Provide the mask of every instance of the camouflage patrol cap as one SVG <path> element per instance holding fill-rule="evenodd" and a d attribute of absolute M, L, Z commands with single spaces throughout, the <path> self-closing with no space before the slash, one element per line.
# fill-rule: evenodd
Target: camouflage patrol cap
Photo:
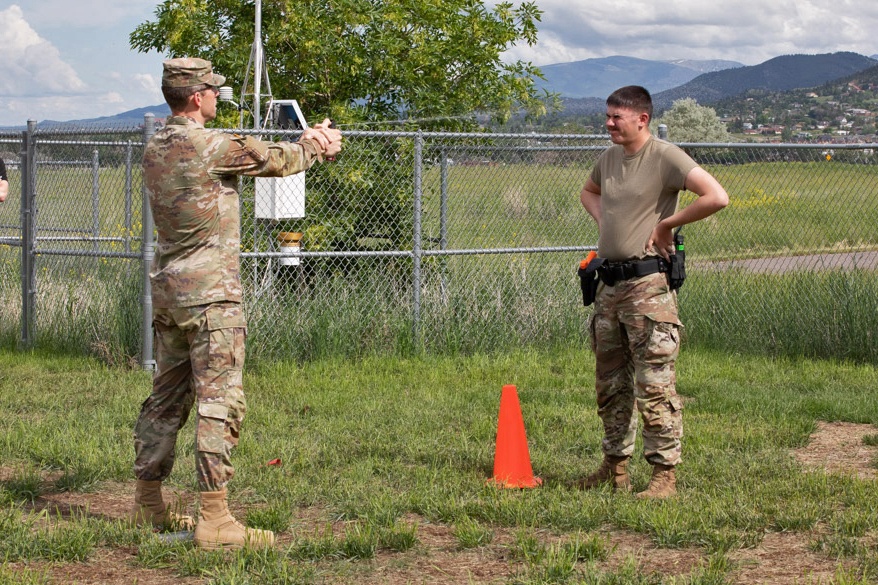
<path fill-rule="evenodd" d="M 217 87 L 222 85 L 227 80 L 224 76 L 213 73 L 210 61 L 198 58 L 176 58 L 163 61 L 164 68 L 162 82 L 162 87 L 188 87 L 200 85 L 207 85 Z"/>

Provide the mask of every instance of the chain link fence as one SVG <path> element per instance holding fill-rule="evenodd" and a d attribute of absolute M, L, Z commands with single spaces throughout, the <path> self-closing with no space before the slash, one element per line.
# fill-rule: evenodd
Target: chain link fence
<path fill-rule="evenodd" d="M 586 343 L 586 321 L 590 310 L 582 307 L 576 272 L 579 261 L 597 242 L 597 228 L 579 203 L 579 193 L 597 157 L 609 144 L 606 136 L 346 131 L 344 151 L 333 161 L 286 179 L 241 179 L 242 270 L 249 327 L 248 354 L 257 359 L 303 359 L 394 352 L 487 352 L 519 347 Z M 682 144 L 728 190 L 732 203 L 719 214 L 685 228 L 688 280 L 679 293 L 687 342 L 725 350 L 875 360 L 878 293 L 878 163 L 872 145 Z M 29 128 L 0 136 L 0 150 L 10 173 L 10 196 L 0 208 L 0 344 L 90 353 L 116 363 L 151 363 L 150 301 L 146 265 L 153 255 L 153 228 L 143 203 L 139 161 L 152 128 L 150 116 L 141 128 Z M 296 139 L 281 132 L 261 132 L 272 139 Z M 681 206 L 693 196 L 684 192 Z"/>

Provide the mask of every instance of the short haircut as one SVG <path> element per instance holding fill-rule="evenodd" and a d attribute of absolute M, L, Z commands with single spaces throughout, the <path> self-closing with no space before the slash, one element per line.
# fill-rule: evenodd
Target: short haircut
<path fill-rule="evenodd" d="M 203 84 L 188 87 L 172 87 L 162 86 L 162 92 L 165 100 L 173 112 L 185 110 L 189 97 L 210 87 Z"/>
<path fill-rule="evenodd" d="M 653 106 L 651 96 L 648 90 L 641 86 L 631 85 L 620 88 L 615 91 L 607 98 L 606 103 L 609 106 L 624 108 L 632 110 L 636 112 L 646 112 L 649 116 L 651 121 L 653 117 Z"/>

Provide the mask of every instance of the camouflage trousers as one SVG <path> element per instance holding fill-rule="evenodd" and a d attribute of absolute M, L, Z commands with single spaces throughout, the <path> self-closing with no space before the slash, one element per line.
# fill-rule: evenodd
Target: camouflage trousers
<path fill-rule="evenodd" d="M 596 360 L 596 389 L 598 412 L 604 427 L 603 451 L 605 455 L 630 458 L 634 449 L 639 412 L 643 421 L 644 456 L 649 463 L 674 466 L 681 462 L 682 416 L 682 402 L 676 392 L 675 362 L 679 349 L 679 326 L 676 292 L 670 291 L 664 274 L 657 273 L 643 277 L 619 282 L 610 287 L 600 283 L 589 327 L 591 340 Z"/>
<path fill-rule="evenodd" d="M 242 383 L 242 371 L 245 354 L 246 323 L 241 305 L 232 301 L 200 306 L 167 309 L 157 308 L 154 312 L 156 370 L 151 394 L 143 403 L 134 430 L 135 460 L 135 476 L 142 480 L 165 480 L 170 474 L 174 463 L 177 435 L 188 419 L 192 406 L 197 402 L 195 426 L 195 459 L 197 480 L 200 491 L 220 491 L 235 474 L 230 460 L 231 452 L 238 443 L 241 425 L 246 413 L 246 406 Z"/>

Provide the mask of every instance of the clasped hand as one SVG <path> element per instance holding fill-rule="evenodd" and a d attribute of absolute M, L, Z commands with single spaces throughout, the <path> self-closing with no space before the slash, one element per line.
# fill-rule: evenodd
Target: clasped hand
<path fill-rule="evenodd" d="M 334 128 L 330 128 L 331 120 L 325 118 L 322 122 L 311 127 L 305 130 L 299 140 L 311 139 L 318 143 L 322 151 L 323 156 L 328 157 L 332 157 L 339 153 L 342 147 L 342 139 L 341 132 Z"/>

